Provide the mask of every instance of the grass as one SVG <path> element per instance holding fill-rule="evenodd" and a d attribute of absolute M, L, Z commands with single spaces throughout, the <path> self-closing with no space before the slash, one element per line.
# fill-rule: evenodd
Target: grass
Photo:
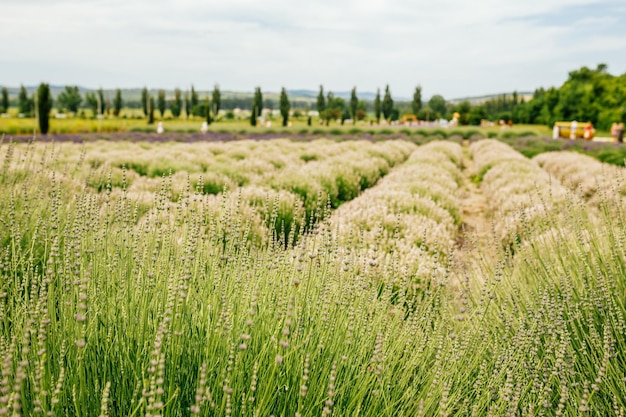
<path fill-rule="evenodd" d="M 85 144 L 1 143 L 0 256 L 0 413 L 22 415 L 176 416 L 183 415 L 305 416 L 324 415 L 551 415 L 621 415 L 625 412 L 626 326 L 626 265 L 624 211 L 618 199 L 593 210 L 572 194 L 546 194 L 541 170 L 526 169 L 522 157 L 506 145 L 472 144 L 469 155 L 456 142 L 435 142 L 419 147 L 409 143 L 333 142 L 292 143 L 284 140 L 260 142 L 143 144 L 98 142 Z M 479 185 L 491 197 L 488 214 L 496 225 L 526 225 L 522 239 L 483 241 L 466 234 L 467 247 L 459 247 L 461 204 L 468 156 L 479 166 L 490 165 Z M 296 184 L 342 189 L 343 203 L 336 210 L 326 197 L 309 219 L 304 218 L 305 199 L 275 183 L 280 177 Z M 201 177 L 210 172 L 231 178 L 227 168 L 249 178 L 247 186 L 213 196 Z M 173 158 L 182 170 L 156 178 L 131 170 L 129 162 L 158 164 Z M 562 196 L 568 210 L 528 210 Z M 538 184 L 524 192 L 517 184 L 523 172 L 524 182 Z M 370 188 L 356 192 L 356 180 L 365 178 Z M 302 160 L 301 155 L 317 155 L 317 159 Z M 518 171 L 507 173 L 516 159 Z M 528 213 L 541 213 L 528 222 Z"/>

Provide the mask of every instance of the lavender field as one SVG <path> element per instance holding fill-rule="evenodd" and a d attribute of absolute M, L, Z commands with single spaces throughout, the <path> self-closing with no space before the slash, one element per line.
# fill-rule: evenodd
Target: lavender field
<path fill-rule="evenodd" d="M 2 140 L 0 149 L 0 415 L 25 416 L 321 416 L 623 416 L 626 412 L 626 223 L 624 169 L 578 153 L 559 151 L 528 158 L 508 145 L 492 139 L 436 138 L 345 134 L 340 141 L 303 134 L 298 137 L 240 137 L 233 133 L 187 135 L 185 141 L 166 135 L 134 133 L 125 140 L 111 141 L 77 135 L 47 142 Z"/>

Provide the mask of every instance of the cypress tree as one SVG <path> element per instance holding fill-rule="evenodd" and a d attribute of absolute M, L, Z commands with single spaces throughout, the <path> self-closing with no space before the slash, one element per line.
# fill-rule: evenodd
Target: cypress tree
<path fill-rule="evenodd" d="M 99 113 L 101 115 L 104 115 L 106 104 L 103 89 L 101 88 L 97 91 L 98 95 Z"/>
<path fill-rule="evenodd" d="M 321 84 L 319 93 L 317 97 L 317 109 L 321 117 L 322 114 L 326 108 L 325 96 L 324 95 L 323 87 Z"/>
<path fill-rule="evenodd" d="M 257 123 L 257 112 L 256 103 L 255 103 L 252 108 L 251 114 L 250 121 L 251 126 L 256 127 Z"/>
<path fill-rule="evenodd" d="M 185 91 L 184 98 L 184 106 L 185 116 L 187 119 L 191 113 L 191 105 L 189 93 L 188 91 Z"/>
<path fill-rule="evenodd" d="M 261 89 L 260 87 L 256 87 L 253 101 L 253 105 L 256 109 L 256 117 L 257 117 L 261 116 L 262 112 L 263 104 L 263 98 L 262 94 Z"/>
<path fill-rule="evenodd" d="M 381 123 L 380 122 L 381 110 L 381 105 L 380 90 L 378 87 L 376 96 L 374 102 L 374 110 L 377 124 Z"/>
<path fill-rule="evenodd" d="M 182 108 L 182 101 L 181 90 L 177 88 L 176 88 L 174 92 L 174 98 L 171 103 L 170 107 L 172 114 L 176 119 L 180 116 Z"/>
<path fill-rule="evenodd" d="M 417 116 L 420 112 L 422 108 L 421 91 L 421 86 L 415 86 L 415 91 L 413 96 L 412 107 L 413 114 Z"/>
<path fill-rule="evenodd" d="M 161 114 L 161 119 L 163 119 L 166 108 L 165 90 L 160 90 L 158 91 L 157 102 L 157 106 Z"/>
<path fill-rule="evenodd" d="M 154 122 L 154 112 L 155 104 L 154 97 L 150 96 L 148 96 L 146 100 L 147 104 L 147 108 L 148 124 L 153 124 Z"/>
<path fill-rule="evenodd" d="M 283 87 L 281 91 L 279 103 L 279 107 L 281 115 L 283 119 L 283 123 L 282 124 L 283 126 L 287 126 L 288 124 L 290 105 L 286 91 L 284 87 Z"/>
<path fill-rule="evenodd" d="M 357 116 L 356 115 L 358 107 L 358 98 L 356 94 L 356 87 L 352 88 L 350 103 L 351 116 L 353 120 L 353 124 L 357 124 L 356 123 Z"/>
<path fill-rule="evenodd" d="M 196 108 L 194 107 L 198 106 L 199 102 L 198 96 L 193 85 L 191 87 L 191 96 L 190 101 L 191 109 Z"/>
<path fill-rule="evenodd" d="M 206 114 L 205 115 L 208 126 L 209 125 L 212 123 L 212 118 L 211 114 L 212 112 L 210 103 L 208 95 L 207 94 L 205 101 L 205 110 Z"/>
<path fill-rule="evenodd" d="M 120 113 L 123 105 L 121 90 L 117 88 L 116 93 L 113 105 L 113 112 L 114 116 L 119 116 Z"/>
<path fill-rule="evenodd" d="M 0 113 L 8 113 L 9 105 L 9 99 L 8 90 L 5 86 L 2 89 L 2 96 L 1 109 Z"/>
<path fill-rule="evenodd" d="M 23 85 L 21 85 L 18 95 L 18 113 L 26 115 L 24 116 L 29 116 L 31 112 L 31 100 L 29 99 L 27 91 Z"/>
<path fill-rule="evenodd" d="M 382 109 L 383 115 L 385 119 L 389 120 L 391 113 L 393 109 L 393 101 L 391 97 L 390 88 L 389 90 L 389 85 L 386 86 L 385 95 L 382 104 Z"/>
<path fill-rule="evenodd" d="M 215 84 L 214 91 L 213 89 L 212 96 L 212 100 L 213 114 L 216 118 L 218 114 L 221 106 L 221 92 L 218 84 Z"/>
<path fill-rule="evenodd" d="M 49 85 L 45 83 L 41 83 L 38 89 L 37 94 L 37 107 L 38 121 L 40 132 L 44 135 L 48 133 L 49 127 L 49 115 L 52 108 L 52 100 Z"/>
<path fill-rule="evenodd" d="M 144 116 L 148 116 L 149 108 L 149 99 L 148 88 L 144 87 L 141 94 L 142 107 L 144 115 Z"/>

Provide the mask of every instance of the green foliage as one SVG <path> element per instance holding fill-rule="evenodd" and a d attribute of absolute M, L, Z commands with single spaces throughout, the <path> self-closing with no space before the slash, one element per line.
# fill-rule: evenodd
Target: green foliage
<path fill-rule="evenodd" d="M 253 107 L 253 112 L 256 112 L 255 118 L 261 116 L 263 108 L 263 97 L 262 92 L 260 87 L 256 87 L 254 95 L 252 109 Z"/>
<path fill-rule="evenodd" d="M 148 118 L 148 124 L 153 124 L 154 122 L 154 116 L 155 102 L 154 97 L 150 96 L 148 96 L 147 101 L 148 106 L 147 110 Z"/>
<path fill-rule="evenodd" d="M 122 94 L 120 89 L 117 89 L 115 95 L 113 105 L 113 112 L 114 116 L 119 116 L 122 108 L 123 106 Z"/>
<path fill-rule="evenodd" d="M 97 90 L 98 108 L 98 114 L 103 115 L 105 111 L 106 107 L 106 102 L 103 89 L 101 88 Z"/>
<path fill-rule="evenodd" d="M 27 116 L 27 117 L 31 115 L 34 103 L 33 104 L 33 100 L 28 97 L 27 91 L 23 85 L 21 85 L 18 95 L 18 112 Z"/>
<path fill-rule="evenodd" d="M 288 124 L 290 107 L 290 103 L 285 89 L 284 86 L 281 90 L 279 102 L 279 107 L 282 118 L 282 124 L 283 126 L 287 126 Z"/>
<path fill-rule="evenodd" d="M 184 104 L 185 116 L 186 118 L 190 116 L 191 114 L 192 108 L 190 99 L 190 95 L 188 91 L 185 91 L 184 94 Z"/>
<path fill-rule="evenodd" d="M 4 113 L 8 112 L 9 106 L 9 97 L 8 90 L 5 86 L 2 89 L 2 95 L 0 103 L 0 113 Z"/>
<path fill-rule="evenodd" d="M 37 107 L 38 123 L 41 134 L 46 135 L 49 129 L 49 120 L 50 112 L 52 108 L 53 101 L 50 92 L 50 88 L 48 84 L 42 83 L 39 87 L 37 91 Z"/>
<path fill-rule="evenodd" d="M 210 101 L 208 96 L 206 96 L 204 104 L 204 111 L 205 119 L 208 125 L 212 124 L 212 113 Z"/>
<path fill-rule="evenodd" d="M 453 182 L 466 155 L 459 151 L 439 160 L 422 148 L 406 147 L 394 157 L 392 143 L 344 142 L 341 148 L 319 142 L 282 153 L 295 144 L 284 141 L 275 144 L 290 171 L 249 188 L 223 193 L 235 184 L 230 176 L 252 167 L 235 164 L 274 153 L 268 152 L 209 166 L 216 171 L 184 175 L 184 170 L 199 167 L 173 158 L 153 164 L 165 177 L 143 178 L 105 160 L 116 153 L 139 160 L 132 143 L 91 144 L 102 153 L 85 157 L 77 144 L 53 148 L 55 158 L 46 158 L 54 144 L 2 145 L 0 172 L 0 243 L 0 352 L 4 395 L 0 401 L 0 413 L 9 415 L 154 416 L 218 415 L 389 416 L 622 415 L 626 409 L 624 367 L 626 360 L 624 283 L 624 208 L 619 196 L 595 211 L 569 193 L 567 209 L 555 205 L 554 195 L 538 194 L 531 179 L 528 190 L 515 193 L 520 182 L 492 174 L 489 188 L 530 198 L 531 207 L 514 208 L 509 219 L 495 206 L 486 222 L 528 225 L 504 245 L 495 236 L 502 231 L 493 225 L 485 242 L 472 238 L 471 253 L 463 249 L 461 197 L 469 190 Z M 260 145 L 237 142 L 209 146 L 218 155 L 244 155 Z M 169 144 L 142 144 L 152 157 Z M 197 143 L 198 159 L 205 161 L 213 151 Z M 450 256 L 436 246 L 450 238 Z M 320 158 L 304 163 L 299 156 L 316 153 Z M 377 188 L 362 194 L 364 185 L 373 186 L 389 171 Z M 384 161 L 407 162 L 397 171 Z M 435 219 L 450 218 L 450 231 Z M 503 174 L 516 167 L 505 158 Z M 383 221 L 371 219 L 379 211 Z"/>
<path fill-rule="evenodd" d="M 165 91 L 161 89 L 161 90 L 158 91 L 157 100 L 157 107 L 160 113 L 160 118 L 163 119 L 164 117 L 165 112 L 166 108 L 166 100 Z"/>
<path fill-rule="evenodd" d="M 333 93 L 329 92 L 327 97 L 325 110 L 320 114 L 320 118 L 326 122 L 326 125 L 329 125 L 329 122 L 333 120 L 341 119 L 342 122 L 349 117 L 349 110 L 346 106 L 345 100 L 340 97 L 335 97 Z"/>
<path fill-rule="evenodd" d="M 356 123 L 358 117 L 357 114 L 359 102 L 358 99 L 356 92 L 356 87 L 354 87 L 351 92 L 350 107 L 351 118 L 353 119 L 353 124 L 357 124 Z"/>
<path fill-rule="evenodd" d="M 215 84 L 212 94 L 212 98 L 211 102 L 212 110 L 214 117 L 218 117 L 217 116 L 221 107 L 221 92 L 218 84 Z"/>
<path fill-rule="evenodd" d="M 141 104 L 144 116 L 148 116 L 149 112 L 149 93 L 147 87 L 142 88 L 141 97 Z"/>
<path fill-rule="evenodd" d="M 471 108 L 470 112 L 468 114 L 468 124 L 479 126 L 482 120 L 488 119 L 488 115 L 486 110 L 484 106 L 479 105 Z"/>
<path fill-rule="evenodd" d="M 180 115 L 182 111 L 182 104 L 183 106 L 181 91 L 179 88 L 176 88 L 174 92 L 174 97 L 170 104 L 170 108 L 173 116 L 176 118 L 180 117 Z"/>
<path fill-rule="evenodd" d="M 421 120 L 430 121 L 436 120 L 437 116 L 435 112 L 431 109 L 429 105 L 427 105 L 422 108 L 418 114 L 416 114 L 417 118 Z"/>
<path fill-rule="evenodd" d="M 466 125 L 470 124 L 469 121 L 469 117 L 472 107 L 469 101 L 462 101 L 462 102 L 453 107 L 452 111 L 460 113 L 459 114 L 459 124 L 462 125 Z"/>
<path fill-rule="evenodd" d="M 190 106 L 189 108 L 194 116 L 200 116 L 204 114 L 202 113 L 194 113 L 193 110 L 194 109 L 200 104 L 197 92 L 196 92 L 194 87 L 192 84 L 191 89 Z"/>
<path fill-rule="evenodd" d="M 82 98 L 80 94 L 78 86 L 66 86 L 64 91 L 60 93 L 57 99 L 60 107 L 66 109 L 71 112 L 76 113 L 82 101 Z"/>
<path fill-rule="evenodd" d="M 595 70 L 586 67 L 570 72 L 568 79 L 561 87 L 545 89 L 541 88 L 536 89 L 531 100 L 526 102 L 515 92 L 511 95 L 503 94 L 482 103 L 489 120 L 512 120 L 516 123 L 541 124 L 552 126 L 554 122 L 575 120 L 587 122 L 591 122 L 597 129 L 608 130 L 613 123 L 621 120 L 626 112 L 626 74 L 615 76 L 607 73 L 605 64 L 599 64 Z"/>
<path fill-rule="evenodd" d="M 98 99 L 95 93 L 91 92 L 92 93 L 86 93 L 85 98 L 85 102 L 90 109 L 91 109 L 93 114 L 96 115 L 98 114 L 99 105 L 98 103 Z"/>
<path fill-rule="evenodd" d="M 381 109 L 382 111 L 381 104 L 380 89 L 377 89 L 377 93 L 374 100 L 374 110 L 376 121 L 376 123 L 380 123 Z"/>
<path fill-rule="evenodd" d="M 437 94 L 432 96 L 428 103 L 428 107 L 432 110 L 433 114 L 432 120 L 438 119 L 446 115 L 447 111 L 447 105 L 445 100 L 442 96 Z"/>
<path fill-rule="evenodd" d="M 382 112 L 385 119 L 390 120 L 391 120 L 392 111 L 394 107 L 394 103 L 392 98 L 391 95 L 389 85 L 387 85 L 385 90 L 385 94 L 382 103 Z"/>
<path fill-rule="evenodd" d="M 421 87 L 420 85 L 416 86 L 411 105 L 412 111 L 414 115 L 418 115 L 422 109 Z"/>
<path fill-rule="evenodd" d="M 321 117 L 322 113 L 326 110 L 326 104 L 323 87 L 324 86 L 320 85 L 320 88 L 316 103 L 317 109 Z"/>
<path fill-rule="evenodd" d="M 254 105 L 251 111 L 250 122 L 251 126 L 256 127 L 257 123 L 257 109 Z"/>

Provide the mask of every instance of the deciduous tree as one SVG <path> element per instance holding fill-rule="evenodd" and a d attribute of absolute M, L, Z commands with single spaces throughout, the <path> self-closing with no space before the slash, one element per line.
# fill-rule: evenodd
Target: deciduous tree
<path fill-rule="evenodd" d="M 72 112 L 76 113 L 82 101 L 82 98 L 80 94 L 78 86 L 66 86 L 64 91 L 59 94 L 58 98 L 58 102 L 60 106 Z"/>
<path fill-rule="evenodd" d="M 429 107 L 434 113 L 435 118 L 439 118 L 444 116 L 447 111 L 447 107 L 445 99 L 440 95 L 433 95 L 429 101 Z"/>
<path fill-rule="evenodd" d="M 85 101 L 87 105 L 92 111 L 94 116 L 98 115 L 98 110 L 99 106 L 98 103 L 98 99 L 95 93 L 91 92 L 92 93 L 87 93 L 85 96 Z"/>

